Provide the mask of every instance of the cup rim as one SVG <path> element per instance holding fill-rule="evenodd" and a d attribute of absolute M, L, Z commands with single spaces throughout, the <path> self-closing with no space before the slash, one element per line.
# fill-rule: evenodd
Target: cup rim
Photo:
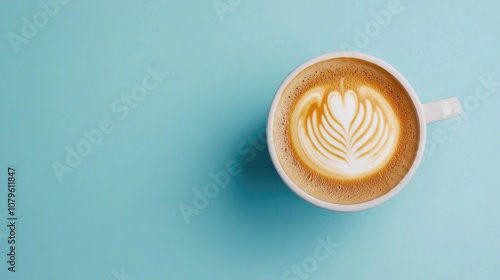
<path fill-rule="evenodd" d="M 364 53 L 353 51 L 337 51 L 323 54 L 308 60 L 297 67 L 284 79 L 275 94 L 270 108 L 267 123 L 267 140 L 270 156 L 274 165 L 280 176 L 287 186 L 301 198 L 317 206 L 330 210 L 342 212 L 352 212 L 366 210 L 377 206 L 391 199 L 403 189 L 413 176 L 421 162 L 424 148 L 425 148 L 427 128 L 425 119 L 423 113 L 422 105 L 415 91 L 403 75 L 388 63 L 377 57 Z M 308 67 L 323 61 L 337 58 L 353 58 L 363 60 L 374 64 L 382 68 L 398 80 L 408 93 L 412 100 L 418 117 L 420 133 L 419 143 L 416 157 L 413 162 L 412 166 L 400 182 L 388 192 L 383 195 L 371 200 L 365 202 L 353 204 L 340 204 L 328 202 L 315 197 L 302 190 L 298 185 L 291 180 L 285 172 L 280 163 L 276 151 L 273 138 L 274 115 L 281 96 L 284 90 L 293 79 L 301 72 Z"/>

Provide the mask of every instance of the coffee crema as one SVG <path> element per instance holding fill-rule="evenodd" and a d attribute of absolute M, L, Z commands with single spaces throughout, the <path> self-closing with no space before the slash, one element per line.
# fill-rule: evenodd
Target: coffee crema
<path fill-rule="evenodd" d="M 314 64 L 301 72 L 292 80 L 284 90 L 278 103 L 273 124 L 273 140 L 280 163 L 285 172 L 297 186 L 314 197 L 329 202 L 341 204 L 353 204 L 368 201 L 383 195 L 396 186 L 408 172 L 416 156 L 419 142 L 419 122 L 417 113 L 411 98 L 399 81 L 384 69 L 369 62 L 353 58 L 335 58 Z"/>

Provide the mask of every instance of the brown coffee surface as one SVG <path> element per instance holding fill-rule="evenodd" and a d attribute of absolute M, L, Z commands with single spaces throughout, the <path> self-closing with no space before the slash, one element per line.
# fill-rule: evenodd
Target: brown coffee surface
<path fill-rule="evenodd" d="M 399 81 L 384 69 L 372 63 L 353 58 L 336 58 L 317 63 L 305 69 L 294 78 L 284 90 L 278 103 L 273 122 L 273 138 L 279 162 L 287 175 L 301 189 L 320 200 L 341 204 L 354 204 L 368 201 L 384 195 L 396 186 L 408 172 L 417 155 L 419 140 L 419 119 L 411 98 Z"/>

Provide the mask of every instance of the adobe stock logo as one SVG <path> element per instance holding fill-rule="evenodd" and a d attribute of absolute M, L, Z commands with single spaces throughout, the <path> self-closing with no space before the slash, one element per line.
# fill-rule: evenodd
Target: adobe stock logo
<path fill-rule="evenodd" d="M 224 20 L 224 13 L 232 11 L 237 7 L 244 1 L 242 0 L 216 0 L 213 2 L 213 6 L 221 22 L 222 21 Z"/>
<path fill-rule="evenodd" d="M 219 196 L 221 190 L 228 187 L 232 179 L 242 173 L 243 169 L 240 164 L 235 158 L 227 161 L 222 170 L 215 171 L 210 171 L 207 176 L 211 179 L 202 187 L 196 187 L 192 189 L 193 195 L 191 202 L 181 203 L 177 206 L 187 226 L 191 223 L 191 216 L 198 216 L 202 210 L 207 208 L 212 200 Z M 267 147 L 266 128 L 264 128 L 259 131 L 257 135 L 252 135 L 248 137 L 237 146 L 237 151 L 240 156 L 244 157 L 245 161 L 249 163 L 255 160 L 260 152 L 264 151 Z"/>
<path fill-rule="evenodd" d="M 134 280 L 135 278 L 136 277 L 128 274 L 127 275 L 125 268 L 122 268 L 120 273 L 114 269 L 110 272 L 112 273 L 114 277 L 109 280 Z"/>
<path fill-rule="evenodd" d="M 330 234 L 326 239 L 326 240 L 320 237 L 316 239 L 318 244 L 314 250 L 312 255 L 303 259 L 299 265 L 295 264 L 290 267 L 290 269 L 286 270 L 282 275 L 282 280 L 301 280 L 309 279 L 311 275 L 317 270 L 320 264 L 328 260 L 333 253 L 335 248 L 336 249 L 341 245 L 336 243 L 332 242 Z"/>
<path fill-rule="evenodd" d="M 106 135 L 111 133 L 115 130 L 116 126 L 112 119 L 105 117 L 100 120 L 97 127 L 89 130 L 85 129 L 81 131 L 84 139 L 80 140 L 75 146 L 67 145 L 65 148 L 66 154 L 64 163 L 53 161 L 51 165 L 56 176 L 61 183 L 63 180 L 63 176 L 67 173 L 71 173 L 82 163 L 83 159 L 91 154 L 95 147 L 101 145 L 104 140 Z M 158 64 L 154 70 L 150 65 L 145 68 L 147 73 L 142 80 L 142 84 L 136 86 L 131 89 L 129 94 L 123 93 L 119 98 L 115 98 L 110 104 L 110 109 L 116 116 L 119 120 L 123 121 L 128 118 L 132 111 L 138 108 L 143 101 L 168 77 L 170 73 L 162 71 Z"/>
<path fill-rule="evenodd" d="M 452 130 L 457 130 L 462 127 L 465 120 L 471 117 L 471 115 L 479 109 L 482 103 L 484 103 L 491 98 L 493 93 L 497 92 L 500 87 L 500 82 L 494 81 L 491 73 L 487 76 L 478 76 L 478 82 L 474 90 L 474 92 L 468 95 L 461 101 L 462 107 L 462 114 L 450 120 Z M 433 155 L 436 150 L 438 145 L 445 143 L 449 139 L 448 132 L 442 128 L 438 127 L 435 128 L 428 134 L 432 136 L 427 139 L 424 153 L 420 149 L 416 156 L 424 156 L 429 157 Z M 424 161 L 425 157 L 423 157 L 422 162 Z"/>
<path fill-rule="evenodd" d="M 391 23 L 393 16 L 398 14 L 402 12 L 403 8 L 399 0 L 392 0 L 387 3 L 387 9 L 383 9 L 377 12 L 372 10 L 370 13 L 373 19 L 369 21 L 365 24 L 363 29 L 356 26 L 354 29 L 355 33 L 353 40 L 354 46 L 350 44 L 345 42 L 341 42 L 339 48 L 345 51 L 350 50 L 354 50 L 359 51 L 367 47 L 375 37 L 376 37 L 382 32 L 383 28 L 386 28 Z"/>
<path fill-rule="evenodd" d="M 20 35 L 13 32 L 8 32 L 7 37 L 15 53 L 19 53 L 19 46 L 22 44 L 28 44 L 30 39 L 34 38 L 38 33 L 40 28 L 42 28 L 46 26 L 51 18 L 53 18 L 59 13 L 61 5 L 66 5 L 70 0 L 42 0 L 37 3 L 41 9 L 32 15 L 31 19 L 29 19 L 25 16 L 21 17 L 22 25 Z"/>

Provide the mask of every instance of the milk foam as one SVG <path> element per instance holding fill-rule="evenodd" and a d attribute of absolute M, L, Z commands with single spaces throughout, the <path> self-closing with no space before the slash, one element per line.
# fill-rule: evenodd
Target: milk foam
<path fill-rule="evenodd" d="M 307 68 L 295 77 L 284 90 L 277 107 L 273 122 L 273 140 L 279 161 L 287 176 L 300 188 L 312 196 L 325 201 L 342 204 L 358 203 L 371 200 L 386 193 L 399 183 L 411 167 L 417 153 L 419 142 L 419 122 L 417 113 L 412 100 L 402 85 L 389 73 L 377 66 L 360 60 L 347 58 L 338 58 L 318 63 Z"/>
<path fill-rule="evenodd" d="M 324 87 L 316 87 L 304 93 L 292 114 L 291 129 L 293 145 L 307 166 L 327 177 L 338 177 L 355 178 L 375 172 L 387 162 L 394 153 L 396 144 L 395 143 L 399 136 L 399 129 L 396 121 L 396 116 L 392 108 L 385 99 L 377 98 L 381 95 L 370 87 L 362 86 L 355 90 L 349 89 L 342 92 L 334 91 L 328 92 Z"/>

